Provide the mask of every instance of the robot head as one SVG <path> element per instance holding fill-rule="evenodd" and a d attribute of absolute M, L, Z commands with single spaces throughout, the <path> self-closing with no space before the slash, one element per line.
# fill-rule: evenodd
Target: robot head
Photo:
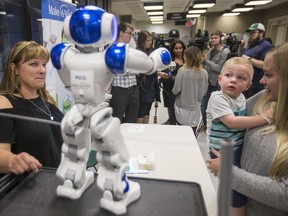
<path fill-rule="evenodd" d="M 67 40 L 74 43 L 78 46 L 83 48 L 88 47 L 98 48 L 111 43 L 115 41 L 117 37 L 117 21 L 114 15 L 106 12 L 102 9 L 91 5 L 81 7 L 70 16 L 66 17 L 64 24 L 64 33 Z"/>

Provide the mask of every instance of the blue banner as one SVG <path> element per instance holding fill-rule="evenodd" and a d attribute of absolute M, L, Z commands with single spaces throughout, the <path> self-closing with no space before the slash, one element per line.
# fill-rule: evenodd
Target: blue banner
<path fill-rule="evenodd" d="M 75 10 L 75 6 L 66 2 L 64 2 L 57 0 L 42 0 L 42 18 L 45 19 L 51 19 L 53 20 L 64 21 L 65 17 L 72 14 Z"/>
<path fill-rule="evenodd" d="M 50 52 L 54 46 L 58 44 L 66 41 L 66 39 L 63 31 L 64 19 L 71 14 L 76 10 L 76 6 L 71 3 L 66 2 L 58 0 L 42 0 L 42 16 L 43 38 L 43 44 L 46 49 Z M 71 108 L 74 103 L 74 100 L 70 91 L 67 90 L 64 85 L 58 74 L 57 70 L 52 65 L 51 61 L 49 61 L 46 66 L 46 87 L 50 94 L 55 100 L 59 109 L 65 114 Z"/>

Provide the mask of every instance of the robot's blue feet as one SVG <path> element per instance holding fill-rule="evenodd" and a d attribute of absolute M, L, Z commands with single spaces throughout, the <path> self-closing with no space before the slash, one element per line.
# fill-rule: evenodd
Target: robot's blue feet
<path fill-rule="evenodd" d="M 63 185 L 59 185 L 57 188 L 57 195 L 59 196 L 66 197 L 72 199 L 77 199 L 81 197 L 83 193 L 94 181 L 94 172 L 92 171 L 86 171 L 85 174 L 85 181 L 82 187 L 75 189 L 71 180 L 67 179 L 65 180 Z"/>
<path fill-rule="evenodd" d="M 104 191 L 103 197 L 100 201 L 100 206 L 105 209 L 113 213 L 118 215 L 123 214 L 125 214 L 127 210 L 127 206 L 131 203 L 139 198 L 141 194 L 141 189 L 139 184 L 135 182 L 129 181 L 129 185 L 130 189 L 129 190 L 125 195 L 122 200 L 116 201 L 113 200 L 113 196 L 111 192 L 111 191 L 108 190 Z"/>

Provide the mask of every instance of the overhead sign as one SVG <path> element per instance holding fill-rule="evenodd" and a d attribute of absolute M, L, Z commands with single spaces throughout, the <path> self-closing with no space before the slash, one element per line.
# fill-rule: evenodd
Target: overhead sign
<path fill-rule="evenodd" d="M 167 20 L 186 20 L 186 14 L 188 13 L 183 13 L 179 12 L 181 13 L 167 13 Z"/>

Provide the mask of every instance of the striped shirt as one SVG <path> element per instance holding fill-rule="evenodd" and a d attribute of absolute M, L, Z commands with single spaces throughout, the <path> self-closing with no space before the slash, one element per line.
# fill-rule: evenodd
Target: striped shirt
<path fill-rule="evenodd" d="M 244 136 L 246 129 L 232 129 L 228 127 L 219 120 L 219 118 L 224 116 L 233 114 L 236 116 L 245 116 L 246 112 L 246 100 L 242 93 L 238 98 L 234 99 L 226 95 L 222 91 L 217 91 L 212 93 L 210 99 L 208 103 L 207 112 L 207 124 L 209 139 L 209 147 L 217 150 L 221 150 L 221 142 L 224 140 L 233 142 L 234 146 L 234 150 L 244 143 L 243 142 Z"/>

